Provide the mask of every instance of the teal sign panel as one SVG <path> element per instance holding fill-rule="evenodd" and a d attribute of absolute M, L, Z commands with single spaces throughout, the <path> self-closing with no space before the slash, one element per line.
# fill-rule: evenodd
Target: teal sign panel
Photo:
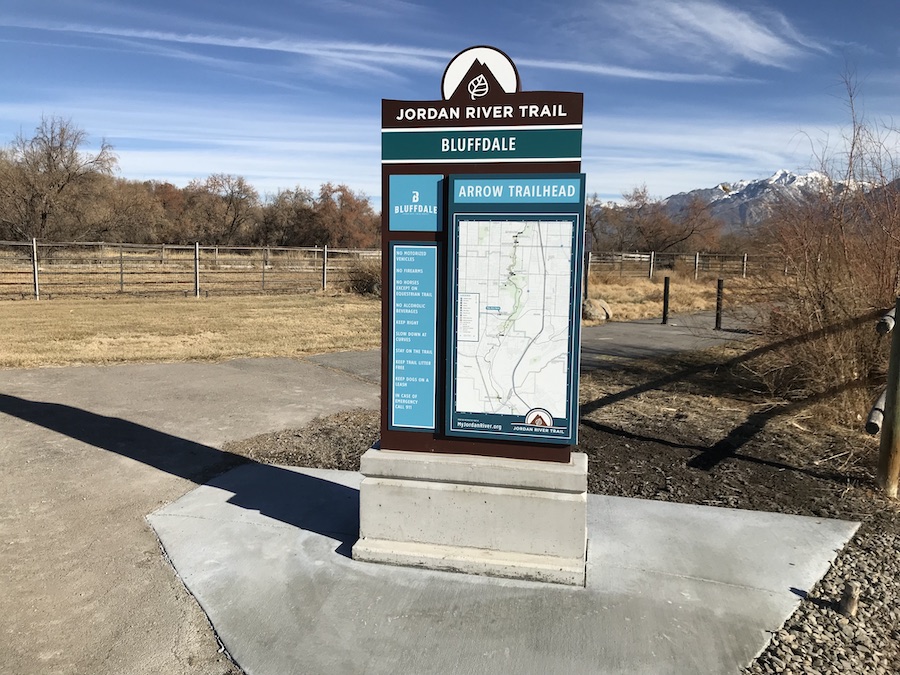
<path fill-rule="evenodd" d="M 441 230 L 441 183 L 444 175 L 391 175 L 389 179 L 389 229 L 395 231 L 425 231 L 436 232 Z"/>
<path fill-rule="evenodd" d="M 436 383 L 438 256 L 438 247 L 434 244 L 417 244 L 392 242 L 390 246 L 390 260 L 393 288 L 391 313 L 390 406 L 390 427 L 395 429 L 418 430 L 436 430 Z"/>
<path fill-rule="evenodd" d="M 566 160 L 579 161 L 581 157 L 582 132 L 581 128 L 502 128 L 474 130 L 430 130 L 400 131 L 386 130 L 382 132 L 382 162 L 433 162 L 447 164 L 457 163 L 537 160 L 550 161 Z"/>
<path fill-rule="evenodd" d="M 579 178 L 540 178 L 523 177 L 514 179 L 457 179 L 454 183 L 453 201 L 458 204 L 580 204 L 582 197 L 582 186 Z"/>
<path fill-rule="evenodd" d="M 579 355 L 584 231 L 584 176 L 578 173 L 548 176 L 450 176 L 449 181 L 449 209 L 448 348 L 445 432 L 450 436 L 569 445 L 577 444 Z"/>

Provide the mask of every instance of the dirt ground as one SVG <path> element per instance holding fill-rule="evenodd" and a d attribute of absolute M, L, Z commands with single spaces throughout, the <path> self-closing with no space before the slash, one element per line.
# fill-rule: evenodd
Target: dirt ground
<path fill-rule="evenodd" d="M 860 521 L 862 526 L 830 572 L 810 594 L 749 672 L 768 673 L 851 672 L 900 673 L 900 597 L 894 581 L 900 562 L 900 506 L 878 494 L 874 479 L 878 450 L 877 440 L 857 431 L 826 426 L 813 410 L 776 404 L 747 391 L 732 374 L 710 362 L 709 356 L 683 355 L 669 359 L 649 361 L 610 361 L 608 367 L 582 377 L 579 450 L 589 455 L 589 492 L 603 494 Z M 229 444 L 225 449 L 263 462 L 353 470 L 359 469 L 359 456 L 379 435 L 378 411 L 356 410 L 318 419 L 304 429 L 288 430 Z M 855 580 L 863 584 L 859 614 L 852 619 L 843 618 L 835 609 L 845 582 Z"/>

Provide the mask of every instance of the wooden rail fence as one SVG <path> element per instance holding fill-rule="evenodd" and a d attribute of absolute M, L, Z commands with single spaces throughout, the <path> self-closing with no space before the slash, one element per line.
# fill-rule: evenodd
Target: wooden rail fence
<path fill-rule="evenodd" d="M 47 297 L 67 295 L 95 295 L 129 294 L 140 295 L 169 294 L 196 295 L 254 293 L 294 293 L 341 287 L 347 283 L 355 268 L 364 264 L 380 264 L 380 251 L 312 247 L 306 248 L 193 246 L 50 242 L 0 242 L 0 298 Z"/>
<path fill-rule="evenodd" d="M 196 295 L 254 293 L 294 293 L 346 287 L 351 276 L 361 265 L 377 266 L 380 262 L 380 250 L 315 247 L 248 247 L 156 244 L 150 245 L 96 242 L 0 242 L 0 298 L 49 297 L 67 295 L 98 296 L 118 294 L 150 295 L 157 294 Z M 603 252 L 588 254 L 586 262 L 592 275 L 635 277 L 649 277 L 676 272 L 697 277 L 719 278 L 789 272 L 783 260 L 764 255 L 707 253 L 669 254 L 653 252 Z"/>

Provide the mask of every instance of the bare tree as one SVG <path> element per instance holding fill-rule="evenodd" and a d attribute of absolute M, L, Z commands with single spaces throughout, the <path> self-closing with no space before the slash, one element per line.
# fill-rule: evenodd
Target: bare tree
<path fill-rule="evenodd" d="M 858 91 L 853 79 L 845 76 L 849 126 L 838 141 L 825 139 L 816 151 L 821 172 L 826 175 L 818 192 L 800 203 L 786 201 L 780 204 L 760 234 L 770 251 L 787 261 L 786 274 L 775 275 L 768 286 L 772 310 L 767 328 L 774 344 L 785 345 L 767 354 L 756 367 L 774 393 L 787 397 L 802 398 L 834 391 L 829 400 L 841 419 L 853 424 L 873 393 L 867 386 L 883 379 L 887 356 L 885 340 L 879 340 L 870 322 L 859 320 L 875 311 L 892 306 L 900 287 L 900 165 L 894 160 L 898 146 L 899 131 L 885 124 L 872 124 L 860 116 L 857 107 Z"/>
<path fill-rule="evenodd" d="M 269 197 L 262 209 L 262 214 L 253 241 L 259 244 L 281 246 L 302 246 L 315 245 L 325 240 L 327 235 L 322 226 L 316 210 L 316 202 L 312 191 L 298 186 L 292 190 L 281 190 Z"/>
<path fill-rule="evenodd" d="M 106 178 L 99 187 L 99 193 L 85 213 L 91 228 L 100 240 L 137 243 L 154 243 L 160 240 L 167 223 L 165 208 L 155 196 L 149 184 L 117 178 Z"/>
<path fill-rule="evenodd" d="M 252 230 L 255 226 L 260 202 L 258 192 L 248 183 L 244 177 L 225 174 L 214 174 L 202 181 L 196 180 L 191 182 L 185 190 L 186 198 L 185 212 L 187 231 L 182 232 L 182 239 L 186 234 L 191 241 L 200 241 L 215 244 L 233 244 L 248 240 L 252 235 Z"/>
<path fill-rule="evenodd" d="M 664 252 L 707 250 L 716 244 L 723 223 L 711 216 L 705 205 L 698 200 L 693 200 L 682 213 L 673 218 L 668 215 L 663 204 L 649 195 L 645 184 L 623 195 L 624 204 L 601 204 L 595 200 L 589 200 L 587 224 L 594 235 L 595 247 L 618 251 L 638 250 Z"/>
<path fill-rule="evenodd" d="M 91 224 L 77 212 L 95 197 L 98 181 L 104 177 L 112 175 L 118 163 L 111 145 L 104 140 L 96 153 L 81 151 L 87 140 L 87 134 L 69 120 L 58 117 L 44 117 L 29 139 L 20 133 L 3 153 L 0 163 L 0 224 L 6 232 L 14 238 L 80 238 L 90 233 Z"/>
<path fill-rule="evenodd" d="M 332 246 L 368 248 L 376 246 L 380 241 L 380 220 L 365 195 L 353 192 L 349 187 L 343 184 L 335 186 L 329 182 L 321 185 L 317 202 L 317 213 L 322 227 L 327 236 L 327 241 L 319 242 Z"/>

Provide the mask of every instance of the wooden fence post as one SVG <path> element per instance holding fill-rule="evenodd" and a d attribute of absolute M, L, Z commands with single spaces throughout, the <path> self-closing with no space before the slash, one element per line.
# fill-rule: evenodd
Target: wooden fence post
<path fill-rule="evenodd" d="M 323 250 L 322 276 L 322 290 L 325 291 L 327 287 L 327 266 L 328 252 L 327 245 L 323 245 Z"/>
<path fill-rule="evenodd" d="M 744 252 L 742 259 L 742 278 L 746 278 L 747 274 L 748 260 L 748 254 Z"/>
<path fill-rule="evenodd" d="M 265 282 L 266 268 L 268 261 L 269 248 L 267 247 L 263 251 L 262 272 L 262 289 L 264 292 L 266 287 Z"/>
<path fill-rule="evenodd" d="M 33 280 L 33 292 L 35 300 L 39 300 L 40 298 L 39 280 L 38 269 L 38 247 L 36 238 L 33 238 L 32 243 Z"/>
<path fill-rule="evenodd" d="M 194 253 L 194 293 L 196 298 L 200 298 L 200 276 L 199 259 L 200 255 L 199 250 L 199 242 L 195 242 Z"/>
<path fill-rule="evenodd" d="M 120 288 L 119 290 L 122 294 L 124 291 L 124 262 L 123 247 L 120 243 L 119 250 L 119 256 Z"/>
<path fill-rule="evenodd" d="M 650 251 L 649 273 L 648 278 L 652 279 L 654 275 L 655 259 L 655 252 Z"/>
<path fill-rule="evenodd" d="M 900 387 L 900 330 L 894 330 L 891 345 L 884 413 L 884 423 L 881 430 L 880 447 L 877 475 L 878 484 L 890 498 L 896 498 L 898 494 L 898 480 L 900 480 L 900 427 Z M 900 306 L 900 296 L 895 302 L 895 316 Z"/>
<path fill-rule="evenodd" d="M 700 252 L 696 252 L 694 258 L 694 278 L 695 282 L 699 277 L 700 259 Z"/>

